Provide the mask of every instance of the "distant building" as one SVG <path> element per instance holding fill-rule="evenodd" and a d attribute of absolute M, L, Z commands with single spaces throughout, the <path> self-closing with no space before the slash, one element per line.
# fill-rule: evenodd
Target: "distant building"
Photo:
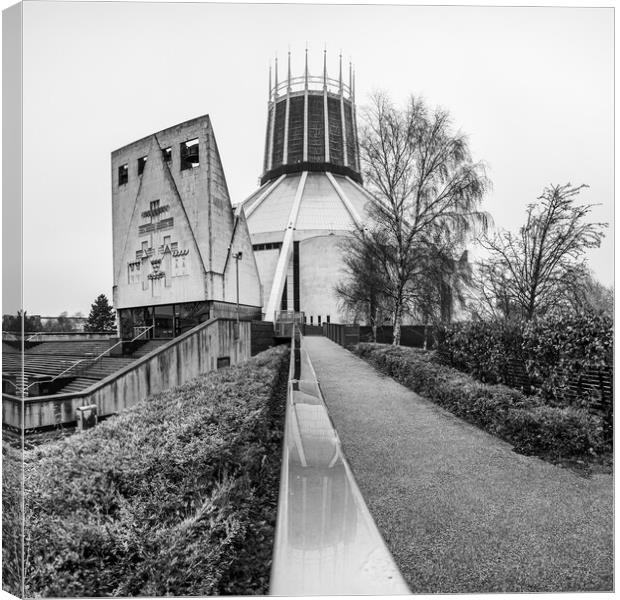
<path fill-rule="evenodd" d="M 260 188 L 243 203 L 262 284 L 262 302 L 265 319 L 271 321 L 279 310 L 304 312 L 306 323 L 336 322 L 343 319 L 334 289 L 343 277 L 341 242 L 350 231 L 363 225 L 367 218 L 365 209 L 369 196 L 362 186 L 359 161 L 353 74 L 349 66 L 349 84 L 343 81 L 341 57 L 338 78 L 328 78 L 325 53 L 322 76 L 309 75 L 307 53 L 303 76 L 292 78 L 289 53 L 287 78 L 282 83 L 278 81 L 277 60 L 275 71 L 275 84 L 270 83 L 265 155 Z"/>
<path fill-rule="evenodd" d="M 243 316 L 260 317 L 261 297 L 260 281 L 243 210 L 236 216 L 233 211 L 210 119 L 205 115 L 151 135 L 114 151 L 111 158 L 113 230 L 114 299 L 121 337 L 130 338 L 149 327 L 148 337 L 159 338 L 175 337 L 213 316 L 235 316 L 237 295 L 236 270 L 238 265 L 240 309 Z"/>

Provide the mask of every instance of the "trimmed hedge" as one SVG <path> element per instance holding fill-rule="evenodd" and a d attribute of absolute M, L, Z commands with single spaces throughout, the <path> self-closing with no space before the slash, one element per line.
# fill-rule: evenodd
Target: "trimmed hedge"
<path fill-rule="evenodd" d="M 477 379 L 485 383 L 495 384 L 500 383 L 509 385 L 511 381 L 511 362 L 515 360 L 524 362 L 524 355 L 522 350 L 523 340 L 523 329 L 522 324 L 500 320 L 494 321 L 474 321 L 444 325 L 438 328 L 438 346 L 441 358 L 449 365 L 472 375 Z"/>
<path fill-rule="evenodd" d="M 266 594 L 268 588 L 279 483 L 288 355 L 286 346 L 264 352 L 243 365 L 212 372 L 178 388 L 151 397 L 93 429 L 60 442 L 40 446 L 25 453 L 26 525 L 26 596 L 188 596 Z"/>
<path fill-rule="evenodd" d="M 404 385 L 467 421 L 513 444 L 518 452 L 554 460 L 582 458 L 595 453 L 603 453 L 611 450 L 604 439 L 602 419 L 579 408 L 546 406 L 539 396 L 526 396 L 520 392 L 502 385 L 492 385 L 480 383 L 470 376 L 452 368 L 439 364 L 433 360 L 433 353 L 415 349 L 364 343 L 356 346 L 355 353 Z"/>

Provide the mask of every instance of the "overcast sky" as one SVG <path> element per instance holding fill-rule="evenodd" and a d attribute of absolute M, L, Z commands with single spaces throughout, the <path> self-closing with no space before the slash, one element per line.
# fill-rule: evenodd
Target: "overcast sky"
<path fill-rule="evenodd" d="M 310 71 L 320 72 L 323 46 L 327 45 L 330 72 L 335 75 L 339 50 L 356 65 L 358 108 L 375 88 L 385 90 L 400 104 L 412 93 L 449 110 L 457 127 L 469 135 L 474 158 L 485 161 L 493 187 L 484 204 L 498 226 L 516 229 L 523 220 L 525 207 L 550 183 L 590 184 L 582 200 L 600 204 L 592 218 L 613 223 L 613 14 L 611 9 L 289 5 L 265 5 L 27 2 L 24 9 L 24 306 L 30 314 L 56 315 L 63 311 L 88 313 L 91 302 L 102 291 L 112 298 L 112 261 L 110 151 L 144 136 L 205 113 L 211 115 L 233 203 L 241 201 L 255 189 L 261 170 L 265 128 L 269 63 L 277 51 L 282 68 L 289 45 L 293 55 L 293 74 L 301 74 L 305 43 L 310 49 Z M 613 230 L 611 226 L 603 246 L 589 255 L 592 268 L 605 285 L 613 282 Z M 5 314 L 18 308 L 4 306 Z"/>

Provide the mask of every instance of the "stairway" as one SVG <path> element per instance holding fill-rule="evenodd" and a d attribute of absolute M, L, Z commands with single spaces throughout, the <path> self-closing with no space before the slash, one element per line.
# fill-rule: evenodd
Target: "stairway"
<path fill-rule="evenodd" d="M 145 344 L 141 346 L 131 355 L 132 359 L 137 359 L 142 357 L 148 354 L 157 348 L 170 341 L 169 339 L 159 339 L 155 340 L 148 340 Z"/>
<path fill-rule="evenodd" d="M 93 378 L 79 377 L 74 380 L 59 390 L 58 391 L 59 394 L 66 393 L 71 393 L 80 391 L 84 389 L 97 382 L 99 378 Z"/>

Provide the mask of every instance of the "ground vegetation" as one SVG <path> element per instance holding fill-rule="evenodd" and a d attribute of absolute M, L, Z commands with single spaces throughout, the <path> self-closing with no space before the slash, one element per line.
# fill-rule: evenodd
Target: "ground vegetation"
<path fill-rule="evenodd" d="M 26 596 L 187 596 L 267 594 L 279 482 L 288 353 L 284 346 L 264 352 L 245 364 L 205 375 L 183 386 L 153 396 L 91 430 L 54 443 L 42 444 L 25 453 L 26 541 Z"/>

